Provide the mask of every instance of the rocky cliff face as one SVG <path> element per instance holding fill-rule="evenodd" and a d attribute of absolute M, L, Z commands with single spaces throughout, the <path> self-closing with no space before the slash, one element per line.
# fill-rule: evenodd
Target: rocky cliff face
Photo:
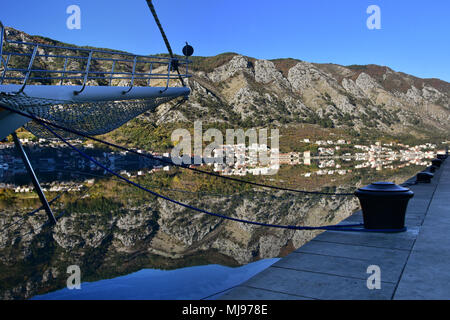
<path fill-rule="evenodd" d="M 296 123 L 308 122 L 330 127 L 350 127 L 357 130 L 367 128 L 393 134 L 402 132 L 408 128 L 443 131 L 448 130 L 450 115 L 450 84 L 436 79 L 421 79 L 394 71 L 386 67 L 374 66 L 343 66 L 327 64 L 316 64 L 300 61 L 291 61 L 287 67 L 283 63 L 283 59 L 273 61 L 257 60 L 239 55 L 230 55 L 230 60 L 208 72 L 198 71 L 194 72 L 194 76 L 189 82 L 193 92 L 189 103 L 180 111 L 186 118 L 190 118 L 191 110 L 202 109 L 204 120 L 211 121 L 217 120 L 219 114 L 225 114 L 231 119 L 236 118 L 253 125 Z"/>

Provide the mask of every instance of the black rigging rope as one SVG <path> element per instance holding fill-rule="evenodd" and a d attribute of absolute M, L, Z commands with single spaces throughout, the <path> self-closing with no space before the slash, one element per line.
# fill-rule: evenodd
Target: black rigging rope
<path fill-rule="evenodd" d="M 166 46 L 169 53 L 172 59 L 174 59 L 174 55 L 172 51 L 171 47 L 164 30 L 157 15 L 156 11 L 153 5 L 152 0 L 147 0 L 147 4 L 150 10 L 159 29 Z M 174 65 L 176 66 L 173 66 L 177 72 L 180 80 L 183 86 L 185 86 L 184 80 L 183 79 L 180 74 L 178 67 L 178 65 Z"/>
<path fill-rule="evenodd" d="M 317 227 L 288 225 L 281 225 L 264 223 L 243 219 L 235 218 L 215 213 L 189 205 L 162 195 L 146 188 L 124 177 L 103 165 L 92 157 L 86 154 L 71 144 L 65 139 L 54 131 L 42 121 L 37 120 L 40 125 L 41 125 L 56 137 L 85 158 L 112 174 L 130 184 L 140 189 L 157 197 L 178 205 L 183 207 L 189 209 L 212 216 L 227 220 L 248 224 L 266 227 L 295 230 L 332 230 L 339 231 L 362 232 L 378 232 L 389 233 L 402 232 L 406 230 L 406 227 L 399 229 L 363 229 L 363 223 L 355 224 L 321 226 Z"/>
<path fill-rule="evenodd" d="M 56 137 L 82 156 L 108 172 L 132 185 L 157 197 L 168 201 L 188 209 L 191 209 L 198 212 L 203 213 L 220 218 L 237 222 L 261 226 L 295 230 L 332 230 L 355 231 L 367 231 L 364 229 L 354 229 L 348 227 L 359 227 L 363 224 L 341 225 L 315 227 L 305 226 L 281 225 L 263 223 L 242 219 L 226 216 L 195 207 L 170 198 L 155 192 L 140 185 L 122 176 L 114 171 L 103 165 L 95 159 L 74 146 L 61 136 L 59 135 L 43 122 L 39 120 L 38 121 L 41 125 Z M 389 230 L 383 230 L 383 232 L 389 232 Z M 398 230 L 393 231 L 398 233 Z"/>
<path fill-rule="evenodd" d="M 164 163 L 196 172 L 239 183 L 243 183 L 259 187 L 305 194 L 325 195 L 332 196 L 354 196 L 354 193 L 335 193 L 312 191 L 301 190 L 253 182 L 214 173 L 191 167 L 185 164 L 177 164 L 170 160 L 169 160 L 155 156 L 149 153 L 141 153 L 129 148 L 128 148 L 109 142 L 93 137 L 77 130 L 72 129 L 41 119 L 30 113 L 27 113 L 14 109 L 2 104 L 2 108 L 31 119 L 41 124 L 49 125 L 53 127 L 79 136 L 128 152 L 156 161 Z"/>

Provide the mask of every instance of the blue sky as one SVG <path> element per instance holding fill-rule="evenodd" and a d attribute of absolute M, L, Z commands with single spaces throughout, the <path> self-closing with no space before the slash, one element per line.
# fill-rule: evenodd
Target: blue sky
<path fill-rule="evenodd" d="M 154 4 L 174 51 L 179 54 L 186 40 L 195 47 L 195 55 L 210 56 L 225 52 L 235 52 L 257 58 L 269 59 L 290 57 L 313 62 L 329 62 L 345 65 L 370 63 L 388 66 L 395 70 L 426 78 L 439 78 L 450 82 L 450 0 L 421 1 L 417 0 L 281 0 L 275 1 L 257 0 L 153 0 Z M 36 34 L 75 44 L 117 49 L 142 54 L 167 52 L 155 23 L 144 0 L 113 1 L 101 0 L 23 0 L 19 1 L 3 0 L 0 15 L 0 20 L 6 25 L 32 34 Z M 65 8 L 74 4 L 81 8 L 81 30 L 70 30 L 65 26 L 68 15 Z M 381 10 L 381 30 L 369 30 L 365 23 L 370 15 L 365 12 L 369 5 L 378 5 Z"/>

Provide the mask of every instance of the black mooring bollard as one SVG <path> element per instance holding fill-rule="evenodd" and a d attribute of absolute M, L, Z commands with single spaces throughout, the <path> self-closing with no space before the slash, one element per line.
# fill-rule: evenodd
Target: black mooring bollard
<path fill-rule="evenodd" d="M 436 158 L 431 161 L 433 166 L 438 167 L 436 168 L 440 168 L 440 167 L 442 163 L 442 160 Z"/>
<path fill-rule="evenodd" d="M 427 167 L 427 170 L 432 173 L 434 173 L 438 168 L 436 166 L 432 165 L 432 166 Z"/>
<path fill-rule="evenodd" d="M 420 172 L 419 172 L 416 177 L 416 182 L 419 183 L 431 183 L 431 180 L 434 176 L 434 174 L 430 172 L 424 171 Z"/>
<path fill-rule="evenodd" d="M 355 196 L 359 199 L 362 209 L 364 224 L 364 229 L 403 229 L 404 227 L 406 209 L 409 199 L 413 197 L 414 193 L 410 189 L 402 187 L 391 182 L 376 182 L 367 186 L 360 188 L 355 192 Z"/>

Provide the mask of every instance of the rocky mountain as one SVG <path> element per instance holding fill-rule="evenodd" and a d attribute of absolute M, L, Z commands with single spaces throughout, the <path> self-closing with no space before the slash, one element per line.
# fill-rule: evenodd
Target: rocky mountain
<path fill-rule="evenodd" d="M 187 82 L 192 91 L 189 101 L 176 110 L 169 112 L 162 120 L 157 117 L 168 109 L 168 105 L 161 105 L 156 116 L 149 116 L 158 123 L 201 119 L 206 122 L 222 122 L 245 127 L 307 123 L 316 124 L 322 127 L 352 129 L 358 132 L 365 129 L 393 135 L 407 133 L 419 136 L 440 133 L 447 133 L 450 128 L 450 83 L 437 79 L 422 79 L 378 65 L 361 65 L 343 66 L 332 64 L 320 64 L 291 59 L 260 60 L 233 53 L 226 53 L 213 57 L 192 57 L 193 62 L 191 70 L 193 76 Z M 54 40 L 37 36 L 32 36 L 8 27 L 6 32 L 7 38 L 50 44 L 62 44 Z M 55 67 L 56 61 L 38 59 L 36 63 L 45 68 Z M 93 66 L 98 70 L 107 70 L 106 66 L 99 64 Z M 128 85 L 123 81 L 115 84 Z M 103 84 L 92 81 L 92 85 Z"/>
<path fill-rule="evenodd" d="M 407 130 L 442 131 L 448 130 L 450 115 L 450 84 L 437 79 L 421 79 L 394 71 L 390 68 L 373 65 L 361 66 L 343 66 L 332 64 L 316 64 L 291 59 L 265 60 L 258 60 L 236 54 L 227 54 L 228 61 L 210 70 L 204 71 L 200 61 L 189 84 L 193 90 L 189 103 L 184 112 L 180 111 L 179 117 L 184 116 L 190 121 L 192 117 L 185 116 L 197 109 L 209 120 L 225 118 L 230 119 L 237 118 L 256 126 L 268 123 L 286 124 L 291 123 L 315 123 L 327 127 L 349 127 L 358 131 L 364 128 L 394 134 Z"/>

